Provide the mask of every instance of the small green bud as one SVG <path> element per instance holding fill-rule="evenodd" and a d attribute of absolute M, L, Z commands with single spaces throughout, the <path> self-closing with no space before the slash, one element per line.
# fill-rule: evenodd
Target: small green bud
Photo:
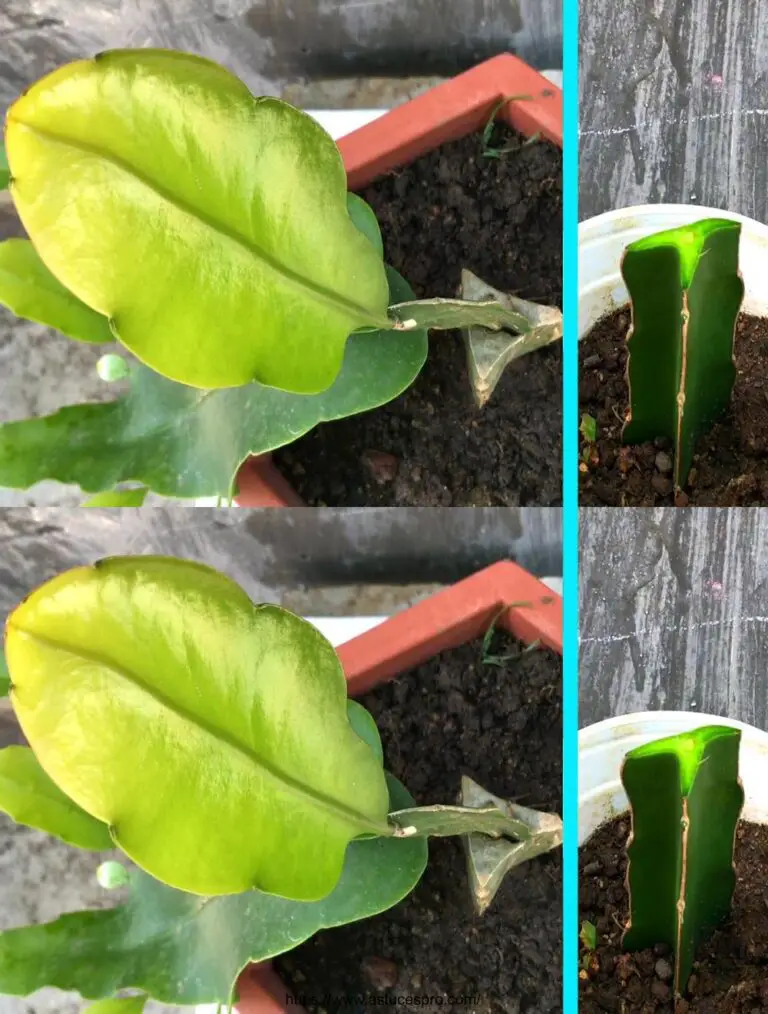
<path fill-rule="evenodd" d="M 129 875 L 127 870 L 119 863 L 115 861 L 106 861 L 99 866 L 97 870 L 97 880 L 100 886 L 108 890 L 114 889 L 125 886 L 129 883 Z"/>
<path fill-rule="evenodd" d="M 101 379 L 107 382 L 112 382 L 127 378 L 129 371 L 128 365 L 122 357 L 114 354 L 106 354 L 99 359 L 96 367 L 98 375 Z"/>
<path fill-rule="evenodd" d="M 595 444 L 597 437 L 597 422 L 593 416 L 586 414 L 582 414 L 581 423 L 579 429 L 586 442 L 590 444 Z"/>

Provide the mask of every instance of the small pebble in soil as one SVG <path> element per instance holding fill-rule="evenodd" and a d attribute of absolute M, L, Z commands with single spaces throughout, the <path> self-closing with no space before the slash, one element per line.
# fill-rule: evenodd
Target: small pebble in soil
<path fill-rule="evenodd" d="M 651 484 L 656 492 L 663 496 L 670 494 L 672 492 L 673 484 L 671 479 L 660 474 L 654 474 L 651 480 Z"/>
<path fill-rule="evenodd" d="M 651 990 L 653 996 L 662 1001 L 668 1000 L 670 995 L 670 988 L 666 983 L 656 980 L 652 983 Z"/>
<path fill-rule="evenodd" d="M 392 961 L 380 957 L 372 956 L 364 959 L 362 963 L 362 972 L 366 979 L 375 990 L 381 990 L 392 988 L 397 985 L 399 975 L 398 966 Z"/>
<path fill-rule="evenodd" d="M 393 455 L 386 452 L 374 450 L 368 450 L 363 453 L 361 461 L 365 469 L 378 484 L 384 484 L 392 481 L 396 478 L 399 466 L 399 460 Z"/>
<path fill-rule="evenodd" d="M 655 965 L 655 972 L 658 978 L 665 982 L 671 979 L 673 972 L 670 962 L 664 958 L 660 958 Z"/>
<path fill-rule="evenodd" d="M 665 474 L 671 472 L 673 464 L 671 455 L 664 451 L 660 451 L 656 454 L 655 461 L 655 466 L 659 472 Z"/>

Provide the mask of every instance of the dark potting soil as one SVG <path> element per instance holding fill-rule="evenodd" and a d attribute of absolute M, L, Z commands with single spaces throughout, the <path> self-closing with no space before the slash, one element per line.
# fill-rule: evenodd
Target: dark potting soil
<path fill-rule="evenodd" d="M 588 974 L 580 973 L 580 1014 L 718 1014 L 761 1014 L 768 1011 L 768 893 L 765 876 L 768 865 L 768 827 L 742 822 L 737 829 L 735 860 L 737 879 L 730 920 L 720 928 L 699 949 L 685 998 L 675 1005 L 671 995 L 672 957 L 664 945 L 634 953 L 621 952 L 621 935 L 628 916 L 625 849 L 630 827 L 628 816 L 602 826 L 580 850 L 580 919 L 589 921 L 597 928 L 598 946 L 593 955 Z"/>
<path fill-rule="evenodd" d="M 329 994 L 339 1002 L 323 1005 L 329 1012 L 359 1010 L 377 1003 L 406 1004 L 408 997 L 442 997 L 443 1009 L 459 1008 L 466 1014 L 561 1014 L 561 858 L 559 850 L 537 858 L 511 871 L 483 917 L 472 912 L 463 852 L 458 839 L 432 839 L 428 868 L 413 894 L 381 916 L 322 933 L 276 962 L 282 978 L 305 1002 Z M 526 651 L 508 635 L 496 634 L 491 650 L 512 656 L 500 668 L 482 663 L 479 642 L 451 650 L 361 699 L 374 716 L 382 736 L 386 765 L 408 788 L 419 804 L 454 802 L 464 773 L 496 795 L 544 810 L 561 813 L 561 660 L 555 653 L 540 649 Z M 349 1005 L 349 997 L 367 997 L 367 1003 Z M 456 1003 L 458 997 L 474 997 L 470 1002 Z"/>
<path fill-rule="evenodd" d="M 509 366 L 487 406 L 478 410 L 471 393 L 463 344 L 458 332 L 432 332 L 427 363 L 411 388 L 387 406 L 341 421 L 325 424 L 275 454 L 275 461 L 305 501 L 312 506 L 430 506 L 556 505 L 561 503 L 561 343 L 528 355 Z M 512 148 L 499 159 L 484 158 L 481 135 L 472 135 L 431 152 L 408 167 L 388 175 L 361 193 L 374 209 L 383 231 L 386 258 L 410 283 L 418 298 L 456 296 L 464 266 L 495 287 L 544 304 L 561 305 L 562 225 L 561 150 L 548 142 L 526 143 L 522 136 L 500 125 L 491 143 Z"/>
<path fill-rule="evenodd" d="M 581 505 L 614 506 L 689 505 L 710 506 L 755 506 L 768 504 L 768 319 L 741 314 L 737 323 L 735 343 L 736 378 L 730 411 L 698 441 L 690 476 L 682 494 L 674 495 L 672 478 L 673 454 L 670 442 L 662 440 L 624 447 L 621 442 L 621 431 L 628 408 L 626 336 L 630 325 L 629 308 L 623 308 L 601 319 L 580 343 L 580 412 L 591 415 L 597 422 L 597 442 L 591 449 L 590 460 L 580 465 L 580 501 Z"/>

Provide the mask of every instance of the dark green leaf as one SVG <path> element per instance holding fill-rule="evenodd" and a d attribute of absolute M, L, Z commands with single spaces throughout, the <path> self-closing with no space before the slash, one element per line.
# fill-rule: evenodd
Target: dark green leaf
<path fill-rule="evenodd" d="M 107 318 L 93 311 L 73 295 L 52 275 L 28 240 L 13 238 L 0 243 L 0 302 L 18 316 L 55 329 L 76 340 L 92 343 L 114 343 Z"/>
<path fill-rule="evenodd" d="M 348 718 L 355 732 L 369 745 L 381 764 L 383 764 L 383 750 L 380 735 L 374 719 L 368 711 L 357 701 L 349 699 L 347 703 Z"/>
<path fill-rule="evenodd" d="M 250 455 L 269 451 L 294 441 L 319 423 L 367 411 L 391 401 L 410 385 L 425 363 L 428 345 L 425 331 L 403 333 L 388 331 L 352 335 L 348 340 L 342 373 L 330 389 L 319 396 L 296 396 L 254 384 L 239 388 L 205 392 L 176 384 L 141 366 L 136 368 L 129 393 L 115 403 L 68 407 L 48 417 L 0 425 L 0 486 L 25 489 L 45 478 L 76 484 L 88 493 L 111 489 L 122 482 L 140 482 L 156 493 L 183 498 L 230 496 L 239 465 Z M 413 294 L 405 282 L 390 268 L 390 284 L 394 298 Z"/>
<path fill-rule="evenodd" d="M 357 194 L 351 192 L 347 194 L 348 211 L 354 225 L 371 243 L 382 257 L 384 252 L 383 241 L 378 221 L 372 208 Z"/>
<path fill-rule="evenodd" d="M 7 158 L 3 144 L 0 142 L 0 191 L 1 191 L 7 188 L 9 183 L 10 175 Z"/>
<path fill-rule="evenodd" d="M 142 989 L 159 1001 L 172 1004 L 226 1003 L 239 972 L 250 961 L 260 961 L 291 949 L 321 930 L 372 916 L 395 905 L 413 889 L 426 867 L 427 847 L 423 839 L 399 840 L 391 838 L 354 841 L 348 848 L 341 880 L 330 896 L 316 903 L 298 903 L 255 892 L 211 899 L 180 893 L 136 871 L 130 901 L 114 910 L 70 914 L 44 926 L 10 930 L 0 934 L 0 993 L 25 996 L 46 985 L 79 992 L 86 998 L 106 997 L 124 988 Z M 394 778 L 388 777 L 392 808 L 413 805 L 412 799 Z"/>
<path fill-rule="evenodd" d="M 0 649 L 0 698 L 7 697 L 10 690 L 10 678 L 4 654 Z"/>
<path fill-rule="evenodd" d="M 735 882 L 733 855 L 735 833 L 744 798 L 739 776 L 740 731 L 729 727 L 707 726 L 679 736 L 661 739 L 631 751 L 624 760 L 622 778 L 632 810 L 632 838 L 628 848 L 629 864 L 630 922 L 623 941 L 627 950 L 640 950 L 665 943 L 676 956 L 674 987 L 676 995 L 684 993 L 698 945 L 729 913 Z"/>
<path fill-rule="evenodd" d="M 11 746 L 0 750 L 0 810 L 6 813 L 17 823 L 43 831 L 75 847 L 96 851 L 109 850 L 114 847 L 107 825 L 91 817 L 59 789 L 42 769 L 31 749 L 19 746 Z"/>
<path fill-rule="evenodd" d="M 697 441 L 729 407 L 736 372 L 733 357 L 734 331 L 744 292 L 738 264 L 740 224 L 729 220 L 709 219 L 638 240 L 626 249 L 621 269 L 632 301 L 632 328 L 629 338 L 628 378 L 630 398 L 630 415 L 623 432 L 624 443 L 635 444 L 664 437 L 675 446 L 674 482 L 678 489 L 686 483 Z"/>

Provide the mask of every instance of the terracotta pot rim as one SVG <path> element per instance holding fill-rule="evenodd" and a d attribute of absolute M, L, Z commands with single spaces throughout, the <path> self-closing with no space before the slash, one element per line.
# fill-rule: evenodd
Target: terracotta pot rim
<path fill-rule="evenodd" d="M 443 82 L 339 140 L 338 144 L 347 170 L 350 189 L 356 189 L 389 171 L 407 164 L 444 143 L 467 135 L 482 127 L 501 98 L 521 96 L 508 102 L 500 115 L 509 125 L 530 137 L 537 133 L 563 147 L 562 90 L 512 53 L 502 53 L 453 78 Z M 240 467 L 237 479 L 239 493 L 236 501 L 240 507 L 286 507 L 307 506 L 285 477 L 275 467 L 269 454 L 250 458 Z"/>
<path fill-rule="evenodd" d="M 352 695 L 359 695 L 442 652 L 473 640 L 482 635 L 494 620 L 526 644 L 538 642 L 562 655 L 562 597 L 512 561 L 500 561 L 434 593 L 337 648 Z M 241 977 L 239 1014 L 305 1014 L 302 1007 L 284 1000 L 290 994 L 269 962 L 248 967 Z"/>

